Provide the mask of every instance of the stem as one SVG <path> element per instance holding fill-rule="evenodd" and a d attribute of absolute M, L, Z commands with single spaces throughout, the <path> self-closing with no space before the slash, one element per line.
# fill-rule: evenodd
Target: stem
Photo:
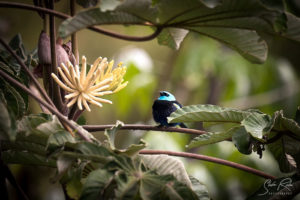
<path fill-rule="evenodd" d="M 74 120 L 75 122 L 74 117 L 75 113 L 79 110 L 78 109 L 76 102 L 71 108 L 69 114 L 68 113 L 68 117 L 70 120 Z"/>
<path fill-rule="evenodd" d="M 50 21 L 50 37 L 51 55 L 51 70 L 54 74 L 58 75 L 57 65 L 56 58 L 56 36 L 55 23 L 55 19 L 53 15 L 51 15 L 50 17 L 49 15 Z M 57 106 L 58 110 L 63 111 L 64 106 L 62 101 L 60 88 L 59 87 L 57 83 L 56 83 L 51 77 L 50 82 L 52 82 L 53 87 L 53 91 L 48 91 L 51 92 L 52 92 L 52 100 L 53 100 L 55 105 Z M 50 0 L 50 4 L 49 5 L 50 9 L 54 10 L 54 0 Z"/>
<path fill-rule="evenodd" d="M 273 179 L 277 178 L 273 176 L 265 173 L 256 169 L 240 164 L 225 160 L 213 157 L 202 155 L 190 153 L 182 152 L 178 152 L 159 150 L 142 150 L 138 152 L 141 154 L 164 154 L 172 156 L 176 156 L 180 157 L 191 158 L 195 159 L 202 160 L 219 164 L 228 166 L 234 168 L 242 170 L 246 172 L 251 173 L 258 176 L 268 179 Z"/>
<path fill-rule="evenodd" d="M 89 142 L 91 142 L 93 141 L 89 138 L 83 133 L 63 115 L 53 106 L 49 105 L 46 101 L 36 95 L 30 90 L 21 83 L 11 77 L 1 70 L 0 71 L 0 75 L 4 77 L 6 81 L 7 81 L 13 84 L 23 90 L 41 104 L 49 110 L 59 118 L 62 122 L 66 124 L 74 130 L 76 130 L 79 136 L 83 139 Z"/>
<path fill-rule="evenodd" d="M 53 102 L 52 101 L 49 97 L 45 91 L 41 86 L 38 81 L 32 73 L 22 61 L 19 57 L 7 43 L 1 38 L 0 39 L 0 43 L 4 46 L 6 50 L 8 50 L 17 61 L 18 63 L 22 68 L 29 76 L 38 90 L 41 94 L 44 99 L 52 106 L 54 106 Z"/>
<path fill-rule="evenodd" d="M 147 36 L 142 36 L 140 37 L 123 35 L 92 26 L 87 28 L 91 30 L 105 35 L 124 40 L 140 42 L 144 41 L 148 41 L 153 39 L 160 34 L 163 28 L 164 27 L 157 27 L 157 28 L 154 33 L 151 34 Z M 26 4 L 20 3 L 11 2 L 7 2 L 3 1 L 5 2 L 0 2 L 0 7 L 20 8 L 21 9 L 38 11 L 42 12 L 64 19 L 65 19 L 72 17 L 63 13 L 41 7 Z M 141 25 L 147 25 L 145 24 L 138 24 Z"/>
<path fill-rule="evenodd" d="M 72 51 L 73 53 L 77 62 L 79 63 L 79 55 L 78 48 L 77 35 L 78 34 L 74 33 L 71 35 Z M 70 12 L 71 16 L 74 16 L 76 13 L 75 4 L 75 0 L 70 0 Z"/>
<path fill-rule="evenodd" d="M 148 125 L 136 124 L 126 124 L 122 126 L 121 129 L 126 130 L 149 130 L 156 131 L 173 132 L 177 132 L 190 134 L 194 134 L 198 135 L 207 134 L 207 132 L 205 131 L 192 129 L 184 128 L 166 127 L 161 127 Z M 101 131 L 105 131 L 103 130 L 116 126 L 114 125 L 84 125 L 83 128 L 90 132 Z"/>

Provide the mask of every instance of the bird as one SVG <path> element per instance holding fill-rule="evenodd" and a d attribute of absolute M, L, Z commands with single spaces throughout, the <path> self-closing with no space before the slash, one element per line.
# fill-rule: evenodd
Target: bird
<path fill-rule="evenodd" d="M 181 123 L 168 123 L 167 117 L 169 117 L 173 112 L 182 107 L 182 105 L 178 102 L 177 101 L 174 95 L 173 96 L 170 92 L 164 91 L 160 91 L 160 95 L 154 102 L 152 108 L 152 112 L 155 123 L 156 122 L 160 124 L 159 127 L 172 127 L 178 125 L 183 128 L 187 128 L 187 126 L 185 124 Z"/>

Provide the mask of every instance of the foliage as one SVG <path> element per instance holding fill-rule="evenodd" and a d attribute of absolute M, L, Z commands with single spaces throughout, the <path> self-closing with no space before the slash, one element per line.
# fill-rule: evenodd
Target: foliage
<path fill-rule="evenodd" d="M 146 147 L 146 142 L 142 139 L 136 144 L 131 144 L 126 148 L 120 149 L 115 145 L 116 135 L 119 130 L 124 124 L 119 121 L 110 129 L 105 130 L 103 143 L 98 140 L 78 124 L 86 121 L 81 117 L 78 123 L 70 122 L 93 142 L 83 141 L 80 137 L 71 135 L 67 127 L 54 115 L 42 113 L 38 114 L 28 114 L 28 94 L 10 84 L 0 77 L 0 116 L 0 136 L 1 160 L 6 164 L 14 164 L 44 166 L 55 169 L 57 173 L 53 179 L 60 182 L 64 187 L 69 197 L 75 199 L 210 199 L 206 187 L 198 180 L 188 174 L 182 162 L 172 157 L 164 155 L 139 155 L 139 151 Z M 240 53 L 243 57 L 254 63 L 261 63 L 266 60 L 268 49 L 264 34 L 269 34 L 300 41 L 299 34 L 299 18 L 286 11 L 284 5 L 274 5 L 265 1 L 253 0 L 246 1 L 234 0 L 213 1 L 213 2 L 193 0 L 184 1 L 176 0 L 126 0 L 102 1 L 94 0 L 83 1 L 77 0 L 77 3 L 87 9 L 64 21 L 60 26 L 59 32 L 61 37 L 66 37 L 82 29 L 97 25 L 106 25 L 110 24 L 151 26 L 156 32 L 151 36 L 156 37 L 159 44 L 168 46 L 177 50 L 189 32 L 199 35 L 208 36 L 221 42 Z M 192 139 L 186 147 L 193 148 L 225 141 L 231 141 L 240 153 L 248 155 L 256 151 L 261 158 L 266 146 L 277 160 L 280 170 L 284 173 L 299 173 L 300 157 L 300 150 L 299 146 L 300 134 L 299 116 L 300 112 L 298 107 L 295 119 L 291 119 L 285 116 L 282 111 L 277 111 L 272 116 L 254 109 L 243 110 L 203 104 L 186 106 L 173 113 L 169 118 L 169 122 L 201 122 L 225 125 L 227 128 L 221 131 L 210 131 Z M 0 69 L 29 88 L 29 81 L 27 76 L 12 56 L 6 51 L 0 50 Z M 20 35 L 16 35 L 9 44 L 29 69 L 37 65 L 36 50 L 28 54 L 25 50 Z M 275 179 L 273 184 L 279 185 L 284 180 L 291 180 L 290 184 L 295 184 L 300 180 L 297 175 Z M 273 198 L 271 194 L 259 195 L 266 188 L 264 185 L 248 199 L 267 198 Z M 155 79 L 151 76 L 152 80 L 138 92 L 145 93 L 145 89 L 153 92 L 153 83 Z M 134 69 L 129 76 L 136 76 L 141 74 L 132 63 Z M 276 192 L 274 188 L 270 187 L 267 191 Z M 149 103 L 148 97 L 144 94 L 143 98 Z M 128 109 L 124 103 L 123 108 Z"/>
<path fill-rule="evenodd" d="M 155 1 L 145 0 L 136 2 L 135 0 L 128 0 L 111 11 L 103 11 L 98 8 L 92 8 L 81 12 L 72 18 L 65 21 L 60 27 L 60 36 L 65 37 L 81 29 L 89 27 L 93 25 L 114 24 L 132 24 L 143 25 L 148 24 L 159 29 L 163 29 L 158 38 L 158 43 L 174 48 L 178 48 L 181 42 L 189 31 L 194 32 L 211 37 L 223 43 L 236 50 L 245 58 L 255 63 L 261 63 L 266 60 L 268 48 L 266 43 L 256 32 L 261 32 L 278 35 L 299 41 L 298 35 L 299 25 L 299 19 L 291 14 L 271 8 L 267 4 L 263 4 L 258 0 L 245 1 L 233 0 L 227 0 L 214 2 L 211 4 L 196 0 L 182 1 L 178 0 L 174 1 L 165 0 Z"/>

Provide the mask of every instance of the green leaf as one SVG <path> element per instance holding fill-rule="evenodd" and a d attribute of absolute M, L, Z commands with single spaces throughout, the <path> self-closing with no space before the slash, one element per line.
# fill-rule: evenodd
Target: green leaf
<path fill-rule="evenodd" d="M 251 138 L 250 134 L 248 133 L 244 127 L 236 127 L 232 129 L 232 133 L 233 133 L 232 137 L 232 141 L 235 146 L 238 150 L 240 152 L 244 154 L 251 154 L 252 151 Z"/>
<path fill-rule="evenodd" d="M 142 139 L 141 138 L 138 144 L 132 144 L 126 148 L 124 149 L 115 149 L 114 152 L 118 154 L 121 154 L 129 156 L 133 156 L 137 154 L 138 154 L 139 151 L 143 149 L 147 146 L 147 143 Z"/>
<path fill-rule="evenodd" d="M 250 61 L 254 63 L 262 63 L 266 60 L 268 51 L 268 47 L 265 41 L 254 31 L 235 28 L 229 28 L 207 27 L 194 27 L 190 28 L 184 27 L 191 31 L 193 31 L 207 36 L 217 40 L 221 42 L 240 53 L 243 57 Z"/>
<path fill-rule="evenodd" d="M 285 13 L 287 17 L 287 30 L 281 34 L 283 35 L 281 36 L 288 38 L 292 40 L 299 41 L 300 41 L 300 18 L 293 15 L 289 13 Z"/>
<path fill-rule="evenodd" d="M 189 176 L 190 180 L 192 184 L 192 189 L 196 194 L 197 195 L 199 200 L 207 200 L 212 199 L 209 196 L 208 191 L 205 185 L 202 183 L 197 179 L 195 177 Z"/>
<path fill-rule="evenodd" d="M 166 175 L 170 174 L 174 176 L 178 181 L 183 183 L 190 187 L 192 186 L 192 184 L 187 173 L 185 168 L 182 162 L 179 160 L 171 156 L 165 155 L 140 155 L 146 167 L 150 169 L 154 170 L 160 175 Z"/>
<path fill-rule="evenodd" d="M 60 36 L 64 38 L 72 34 L 81 29 L 89 27 L 94 25 L 101 24 L 133 24 L 133 23 L 137 24 L 141 24 L 145 21 L 135 16 L 125 12 L 119 11 L 111 12 L 113 11 L 101 12 L 100 8 L 94 8 L 92 9 L 80 12 L 74 17 L 66 20 L 61 24 L 59 28 L 59 32 Z"/>
<path fill-rule="evenodd" d="M 101 198 L 104 194 L 104 191 L 103 191 L 108 184 L 112 181 L 113 175 L 112 173 L 106 170 L 102 169 L 97 169 L 89 174 L 85 183 L 83 186 L 82 195 L 81 193 L 80 200 L 84 200 L 99 199 L 97 198 L 103 199 Z"/>
<path fill-rule="evenodd" d="M 17 122 L 18 132 L 21 132 L 27 134 L 25 135 L 29 135 L 33 133 L 37 133 L 38 131 L 36 128 L 41 124 L 45 123 L 51 120 L 52 120 L 52 115 L 44 114 L 45 113 L 41 113 L 39 114 L 32 114 L 24 117 L 18 121 Z"/>
<path fill-rule="evenodd" d="M 101 145 L 88 142 L 77 142 L 75 143 L 66 143 L 65 146 L 66 149 L 70 149 L 76 152 L 78 152 L 85 155 L 96 155 L 106 157 L 112 156 L 114 154 L 108 150 L 108 149 Z"/>
<path fill-rule="evenodd" d="M 16 117 L 16 118 L 20 118 L 25 114 L 27 110 L 27 106 L 23 98 L 19 92 L 13 87 L 9 84 L 5 82 L 4 82 L 2 90 L 4 92 L 7 105 L 13 112 Z M 0 82 L 2 83 L 1 79 Z"/>
<path fill-rule="evenodd" d="M 165 45 L 173 49 L 179 49 L 181 43 L 187 34 L 188 32 L 187 30 L 175 28 L 166 28 L 158 35 L 157 39 L 159 44 L 161 45 Z"/>
<path fill-rule="evenodd" d="M 202 104 L 198 105 L 185 106 L 180 109 L 179 109 L 174 112 L 168 118 L 168 122 L 170 123 L 185 122 L 197 122 L 201 121 L 206 122 L 226 122 L 239 123 L 250 114 L 250 112 L 244 111 L 239 110 L 230 108 L 226 108 L 214 105 L 200 105 Z"/>
<path fill-rule="evenodd" d="M 142 188 L 140 188 L 140 194 L 143 199 L 172 199 L 181 200 L 190 199 L 188 200 L 198 199 L 198 197 L 194 191 L 189 187 L 183 183 L 179 182 L 176 180 L 174 180 L 174 177 L 170 175 L 163 175 L 165 176 L 159 175 L 161 176 L 150 174 L 146 174 L 143 176 L 142 183 Z"/>
<path fill-rule="evenodd" d="M 273 126 L 273 122 L 270 116 L 265 114 L 262 114 L 254 112 L 246 118 L 241 122 L 241 125 L 243 125 L 248 133 L 252 135 L 253 137 L 257 139 L 262 140 L 264 135 L 267 133 L 269 133 L 271 129 Z"/>
<path fill-rule="evenodd" d="M 1 157 L 4 162 L 8 164 L 16 164 L 29 165 L 44 166 L 56 168 L 56 164 L 55 160 L 46 158 L 46 157 L 31 153 L 27 152 L 11 151 L 5 151 L 0 154 L 2 154 Z"/>
<path fill-rule="evenodd" d="M 146 147 L 146 143 L 145 141 L 141 139 L 139 143 L 140 144 L 132 144 L 128 147 L 124 149 L 119 149 L 115 147 L 114 143 L 117 131 L 124 125 L 124 123 L 120 121 L 117 121 L 115 126 L 114 126 L 109 129 L 105 129 L 104 135 L 106 138 L 105 142 L 104 140 L 104 146 L 105 144 L 108 148 L 116 153 L 125 155 L 132 156 L 138 153 L 140 150 L 145 148 Z"/>
<path fill-rule="evenodd" d="M 63 22 L 59 30 L 61 36 L 65 37 L 81 29 L 95 25 L 110 24 L 137 24 L 141 25 L 147 22 L 151 22 L 153 26 L 165 28 L 158 38 L 160 44 L 168 45 L 173 48 L 178 48 L 181 40 L 185 37 L 186 31 L 174 31 L 174 29 L 185 29 L 209 36 L 222 42 L 236 50 L 247 59 L 256 63 L 260 63 L 265 62 L 268 50 L 265 41 L 258 36 L 256 31 L 274 34 L 283 33 L 287 28 L 285 15 L 280 11 L 274 9 L 270 9 L 265 6 L 258 0 L 250 0 L 246 2 L 242 2 L 238 0 L 225 0 L 220 4 L 214 5 L 214 7 L 209 7 L 201 1 L 193 0 L 184 1 L 178 0 L 165 0 L 154 3 L 149 0 L 141 0 L 137 2 L 134 0 L 127 0 L 116 8 L 113 6 L 114 11 L 104 12 L 97 8 L 92 9 L 81 12 L 72 18 Z M 294 20 L 293 18 L 290 22 L 290 27 L 293 31 Z"/>
<path fill-rule="evenodd" d="M 104 135 L 106 136 L 107 142 L 110 149 L 114 150 L 116 149 L 114 143 L 117 131 L 124 125 L 124 123 L 120 121 L 117 121 L 115 126 L 114 126 L 109 129 L 105 129 Z"/>
<path fill-rule="evenodd" d="M 272 143 L 268 144 L 268 148 L 273 155 L 277 161 L 281 172 L 286 173 L 287 173 L 291 172 L 295 170 L 295 167 L 290 164 L 288 156 L 286 152 L 286 145 L 284 139 L 285 138 L 281 138 Z M 278 133 L 271 132 L 269 137 L 271 138 L 274 137 Z M 284 137 L 286 137 L 285 135 Z"/>
<path fill-rule="evenodd" d="M 200 135 L 192 139 L 192 140 L 187 146 L 187 148 L 191 148 L 198 147 L 209 144 L 211 144 L 223 141 L 227 139 L 230 139 L 234 133 L 236 129 L 234 128 L 231 129 L 227 131 L 221 132 L 209 132 L 205 134 Z"/>
<path fill-rule="evenodd" d="M 14 140 L 16 136 L 15 125 L 15 120 L 13 116 L 13 115 L 10 114 L 8 109 L 7 109 L 5 104 L 0 100 L 0 111 L 1 109 L 0 116 L 0 128 L 1 126 L 0 133 L 0 139 L 3 140 Z"/>

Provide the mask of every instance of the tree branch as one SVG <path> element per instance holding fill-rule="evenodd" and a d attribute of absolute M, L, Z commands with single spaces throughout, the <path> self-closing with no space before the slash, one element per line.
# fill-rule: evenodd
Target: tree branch
<path fill-rule="evenodd" d="M 79 63 L 79 55 L 78 48 L 77 35 L 78 34 L 74 33 L 71 35 L 72 51 L 73 53 L 77 62 Z M 76 14 L 75 4 L 75 0 L 70 0 L 70 13 L 72 17 Z"/>
<path fill-rule="evenodd" d="M 189 134 L 194 134 L 198 135 L 207 134 L 207 132 L 206 131 L 193 129 L 185 128 L 166 127 L 161 127 L 149 125 L 137 124 L 126 124 L 122 126 L 121 129 L 126 130 L 149 130 L 156 131 L 173 132 L 177 132 Z M 111 125 L 84 125 L 83 128 L 90 132 L 103 131 L 106 129 L 111 128 L 116 125 L 113 124 Z"/>
<path fill-rule="evenodd" d="M 251 173 L 258 176 L 268 179 L 273 179 L 277 178 L 273 176 L 265 173 L 256 169 L 240 164 L 225 160 L 213 157 L 202 155 L 184 152 L 178 152 L 159 150 L 142 150 L 138 153 L 143 154 L 164 154 L 172 156 L 176 156 L 180 157 L 191 158 L 195 159 L 202 160 L 228 166 L 234 168 L 245 171 L 246 172 Z"/>
<path fill-rule="evenodd" d="M 92 27 L 87 28 L 89 29 L 96 32 L 112 37 L 124 40 L 131 41 L 139 42 L 152 40 L 153 39 L 160 34 L 163 28 L 161 27 L 157 27 L 155 31 L 151 34 L 147 36 L 140 36 L 142 37 L 124 35 L 113 32 L 92 26 Z M 65 19 L 72 17 L 63 13 L 41 7 L 21 3 L 9 2 L 0 2 L 0 7 L 18 8 L 21 9 L 38 11 L 64 19 Z M 147 25 L 145 24 L 139 24 L 142 25 Z"/>
<path fill-rule="evenodd" d="M 36 95 L 30 90 L 22 84 L 13 78 L 11 77 L 1 70 L 0 71 L 0 75 L 5 78 L 5 80 L 13 84 L 23 90 L 31 96 L 37 101 L 49 110 L 59 118 L 62 122 L 66 124 L 74 130 L 76 130 L 79 136 L 83 139 L 87 141 L 92 142 L 90 138 L 89 138 L 83 133 L 63 115 L 54 107 L 48 104 L 47 102 Z"/>

